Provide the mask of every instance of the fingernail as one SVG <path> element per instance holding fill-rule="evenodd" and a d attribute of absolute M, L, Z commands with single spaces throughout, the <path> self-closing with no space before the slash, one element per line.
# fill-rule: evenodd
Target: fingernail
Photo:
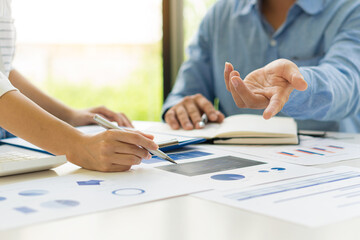
<path fill-rule="evenodd" d="M 188 128 L 192 128 L 194 126 L 192 124 L 188 123 L 184 125 Z"/>
<path fill-rule="evenodd" d="M 236 78 L 231 78 L 232 85 L 235 87 L 238 87 L 238 82 L 234 79 Z"/>
<path fill-rule="evenodd" d="M 228 62 L 226 62 L 225 65 L 225 69 L 228 71 L 232 70 L 231 69 L 231 64 Z"/>

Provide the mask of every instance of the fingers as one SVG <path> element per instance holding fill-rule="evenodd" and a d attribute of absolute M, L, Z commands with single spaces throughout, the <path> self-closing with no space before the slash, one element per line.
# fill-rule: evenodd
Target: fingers
<path fill-rule="evenodd" d="M 146 138 L 150 138 L 148 139 L 153 140 L 154 138 L 154 136 L 150 134 L 141 132 L 139 131 L 133 131 L 135 132 L 146 137 Z M 127 129 L 127 131 L 132 131 L 134 130 Z"/>
<path fill-rule="evenodd" d="M 222 123 L 223 122 L 225 118 L 224 113 L 223 115 L 220 111 L 216 111 L 217 118 L 217 122 L 220 123 Z"/>
<path fill-rule="evenodd" d="M 178 120 L 179 120 L 181 127 L 185 129 L 185 130 L 189 130 L 193 129 L 193 125 L 190 120 L 189 117 L 188 112 L 187 114 L 186 108 L 182 105 L 181 105 L 177 107 L 175 111 Z"/>
<path fill-rule="evenodd" d="M 233 97 L 236 104 L 239 108 L 244 108 L 261 109 L 265 108 L 268 105 L 269 101 L 264 95 L 258 94 L 253 93 L 245 84 L 241 79 L 240 77 L 235 76 L 231 78 L 231 82 L 233 86 L 234 90 L 232 92 Z"/>
<path fill-rule="evenodd" d="M 238 93 L 236 88 L 240 88 L 242 87 L 238 85 L 243 83 L 242 79 L 240 78 L 240 74 L 234 71 L 232 71 L 230 75 L 230 83 L 229 88 L 235 103 L 236 103 L 237 107 L 242 108 L 246 107 L 246 106 L 240 94 Z"/>
<path fill-rule="evenodd" d="M 214 107 L 212 103 L 203 96 L 199 94 L 198 94 L 194 96 L 195 101 L 200 110 L 206 114 L 209 120 L 213 122 L 217 122 L 218 120 L 218 116 Z M 198 122 L 200 121 L 200 117 L 199 120 Z M 200 114 L 198 115 L 200 116 Z"/>
<path fill-rule="evenodd" d="M 111 112 L 111 115 L 107 117 L 110 118 L 117 122 L 119 126 L 123 126 L 131 128 L 133 128 L 133 126 L 131 122 L 127 117 L 125 114 L 121 113 L 119 113 Z"/>
<path fill-rule="evenodd" d="M 230 74 L 234 69 L 231 63 L 226 62 L 225 64 L 224 73 L 224 78 L 227 90 L 230 91 Z"/>
<path fill-rule="evenodd" d="M 306 90 L 308 86 L 306 81 L 305 80 L 303 76 L 300 72 L 294 72 L 292 75 L 290 82 L 294 89 L 301 91 L 305 91 Z"/>
<path fill-rule="evenodd" d="M 184 103 L 185 108 L 190 119 L 192 124 L 192 127 L 199 128 L 200 128 L 199 123 L 201 121 L 201 117 L 199 109 L 196 103 L 192 99 L 188 98 Z"/>
<path fill-rule="evenodd" d="M 106 131 L 107 132 L 103 132 L 105 139 L 111 140 L 112 141 L 116 141 L 126 143 L 140 146 L 146 149 L 152 150 L 156 150 L 158 149 L 158 145 L 150 139 L 144 136 L 146 134 L 140 134 L 135 131 L 123 131 L 111 129 Z"/>
<path fill-rule="evenodd" d="M 286 59 L 279 59 L 272 62 L 265 66 L 265 71 L 281 77 L 288 81 L 292 86 L 294 88 L 300 91 L 303 91 L 307 89 L 307 83 L 304 78 L 296 64 Z"/>
<path fill-rule="evenodd" d="M 303 75 L 301 74 L 299 69 L 297 66 L 297 65 L 290 61 L 286 60 L 284 63 L 282 77 L 286 79 L 294 88 L 298 90 L 303 91 L 307 89 L 307 83 L 304 79 Z"/>
<path fill-rule="evenodd" d="M 174 108 L 169 109 L 166 113 L 164 118 L 166 123 L 170 125 L 171 128 L 176 130 L 180 128 L 180 125 L 176 117 L 176 113 L 174 109 L 176 107 L 172 107 Z"/>
<path fill-rule="evenodd" d="M 116 123 L 120 126 L 123 126 L 133 128 L 133 126 L 131 122 L 124 113 L 116 113 L 110 110 L 103 106 L 100 107 L 98 107 L 91 110 L 91 112 L 95 114 L 96 113 L 101 115 L 108 119 L 108 120 L 118 122 Z"/>
<path fill-rule="evenodd" d="M 125 132 L 117 130 L 109 130 L 105 132 L 100 134 L 99 133 L 101 141 L 98 143 L 99 147 L 99 153 L 97 170 L 108 172 L 119 171 L 125 171 L 129 169 L 133 165 L 137 165 L 141 163 L 142 159 L 150 159 L 151 156 L 147 149 L 156 150 L 158 147 L 154 142 L 142 135 L 148 135 L 146 134 L 141 134 L 135 131 L 131 132 Z"/>
<path fill-rule="evenodd" d="M 264 111 L 263 115 L 264 119 L 269 119 L 271 118 L 281 111 L 285 104 L 288 100 L 290 93 L 282 92 L 278 93 L 271 97 L 271 98 L 268 105 Z"/>
<path fill-rule="evenodd" d="M 168 110 L 164 117 L 165 121 L 169 124 L 172 129 L 178 129 L 181 127 L 187 130 L 191 130 L 195 128 L 200 128 L 199 123 L 201 120 L 201 116 L 204 112 L 208 117 L 209 121 L 216 122 L 222 122 L 224 118 L 224 115 L 215 109 L 212 103 L 208 100 L 201 94 L 196 94 L 194 95 L 185 97 L 184 99 L 173 107 Z"/>
<path fill-rule="evenodd" d="M 125 126 L 129 127 L 134 128 L 134 127 L 131 122 L 129 118 L 123 113 L 118 113 L 123 117 L 125 124 Z"/>

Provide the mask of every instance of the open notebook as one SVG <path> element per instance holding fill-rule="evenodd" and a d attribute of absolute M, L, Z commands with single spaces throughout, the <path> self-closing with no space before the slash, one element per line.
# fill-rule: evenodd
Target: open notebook
<path fill-rule="evenodd" d="M 179 130 L 172 130 L 166 123 L 157 123 L 153 126 L 151 126 L 150 131 L 192 137 L 197 137 L 209 139 L 212 139 L 214 143 L 223 144 L 298 144 L 297 125 L 293 118 L 285 117 L 274 117 L 269 120 L 265 120 L 261 115 L 253 115 L 243 114 L 241 115 L 235 115 L 225 118 L 222 124 L 214 123 L 207 123 L 204 129 L 186 130 L 181 129 Z"/>

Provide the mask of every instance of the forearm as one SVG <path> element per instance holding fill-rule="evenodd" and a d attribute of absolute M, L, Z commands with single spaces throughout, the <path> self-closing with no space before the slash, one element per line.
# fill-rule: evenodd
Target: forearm
<path fill-rule="evenodd" d="M 329 121 L 342 119 L 354 114 L 360 113 L 360 72 L 344 67 L 340 69 L 330 65 L 322 65 L 324 66 L 310 67 L 304 67 L 299 69 L 308 83 L 308 88 L 305 92 L 294 91 L 290 96 L 289 100 L 285 105 L 282 112 L 295 118 L 300 119 L 313 119 Z"/>
<path fill-rule="evenodd" d="M 57 100 L 46 94 L 34 85 L 23 76 L 16 70 L 12 70 L 9 75 L 9 79 L 14 86 L 23 94 L 48 112 L 60 119 L 66 122 L 70 121 L 73 110 L 69 107 Z"/>
<path fill-rule="evenodd" d="M 45 111 L 23 95 L 17 91 L 10 91 L 2 96 L 0 99 L 0 126 L 20 137 L 56 155 L 71 154 L 77 151 L 76 148 L 81 143 L 82 134 L 78 131 L 66 123 L 58 119 Z"/>

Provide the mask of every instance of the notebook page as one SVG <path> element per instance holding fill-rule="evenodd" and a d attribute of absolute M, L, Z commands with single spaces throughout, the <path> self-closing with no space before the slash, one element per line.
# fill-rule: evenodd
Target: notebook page
<path fill-rule="evenodd" d="M 225 137 L 238 136 L 240 135 L 246 137 L 261 136 L 265 137 L 288 136 L 293 136 L 297 134 L 297 129 L 296 122 L 292 118 L 280 117 L 273 117 L 272 119 L 266 120 L 260 115 L 247 115 L 236 115 L 227 117 L 221 125 L 217 132 L 216 137 Z"/>

